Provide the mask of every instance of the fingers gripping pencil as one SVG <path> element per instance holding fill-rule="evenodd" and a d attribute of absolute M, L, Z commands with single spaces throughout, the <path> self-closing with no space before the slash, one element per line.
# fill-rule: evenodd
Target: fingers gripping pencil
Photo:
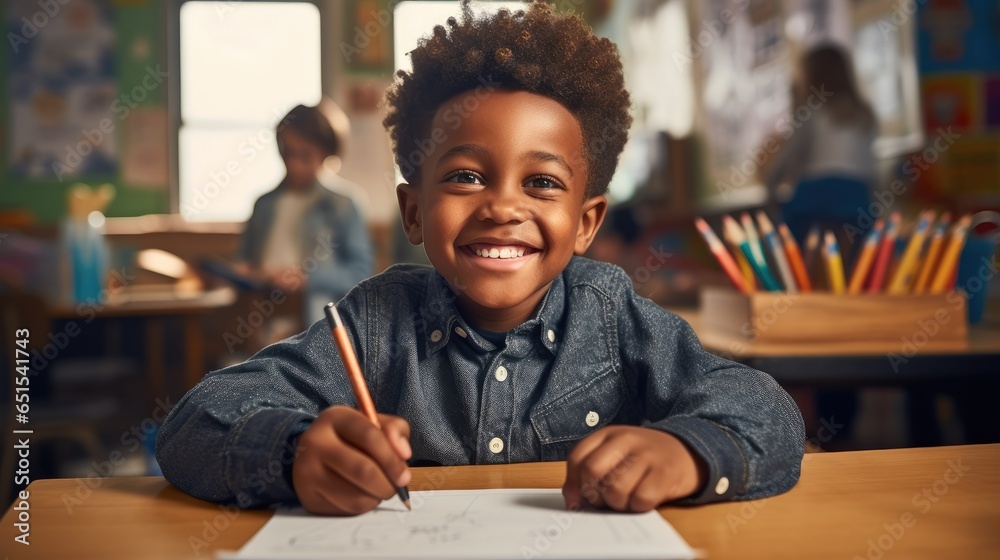
<path fill-rule="evenodd" d="M 381 425 L 361 369 L 345 328 L 334 303 L 330 302 L 324 308 L 324 312 L 349 379 L 358 406 L 372 424 L 377 428 L 381 429 Z M 408 488 L 406 486 L 396 488 L 397 494 L 407 509 L 411 511 L 411 506 Z"/>

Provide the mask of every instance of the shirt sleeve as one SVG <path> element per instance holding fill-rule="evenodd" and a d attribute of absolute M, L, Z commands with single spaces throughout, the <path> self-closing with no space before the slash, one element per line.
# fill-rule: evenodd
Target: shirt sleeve
<path fill-rule="evenodd" d="M 336 259 L 331 259 L 328 266 L 321 267 L 308 277 L 309 290 L 328 294 L 345 294 L 355 285 L 371 275 L 374 267 L 374 254 L 366 224 L 353 201 L 345 199 L 342 210 L 337 217 L 337 235 L 335 248 Z"/>
<path fill-rule="evenodd" d="M 633 394 L 639 395 L 644 411 L 643 425 L 668 432 L 679 438 L 704 460 L 708 470 L 705 487 L 680 502 L 693 504 L 736 499 L 756 499 L 788 491 L 798 480 L 805 441 L 803 420 L 797 406 L 788 394 L 767 374 L 711 354 L 703 349 L 692 328 L 682 319 L 630 291 L 619 324 L 619 341 Z"/>
<path fill-rule="evenodd" d="M 261 231 L 262 223 L 260 212 L 261 202 L 259 198 L 255 203 L 250 217 L 246 223 L 239 240 L 235 256 L 235 261 L 254 265 L 259 265 L 262 248 L 262 233 Z"/>
<path fill-rule="evenodd" d="M 355 401 L 331 333 L 325 322 L 317 322 L 308 331 L 267 347 L 245 362 L 212 372 L 182 398 L 166 418 L 157 437 L 156 456 L 165 478 L 176 487 L 197 498 L 217 502 L 234 502 L 244 508 L 296 500 L 289 473 L 294 457 L 297 438 L 324 408 L 338 404 L 354 406 Z M 365 363 L 366 347 L 358 342 L 367 340 L 367 294 L 359 286 L 337 305 L 360 363 Z"/>

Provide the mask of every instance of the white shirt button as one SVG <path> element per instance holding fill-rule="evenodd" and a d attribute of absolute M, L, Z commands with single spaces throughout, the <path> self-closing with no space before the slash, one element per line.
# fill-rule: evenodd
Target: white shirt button
<path fill-rule="evenodd" d="M 714 491 L 719 495 L 724 494 L 729 488 L 730 483 L 728 477 L 721 477 L 718 481 Z"/>
<path fill-rule="evenodd" d="M 458 335 L 463 338 L 465 338 L 468 336 L 466 331 L 462 328 L 458 326 L 456 326 L 454 330 L 454 332 Z"/>
<path fill-rule="evenodd" d="M 489 443 L 489 450 L 495 454 L 502 452 L 504 445 L 503 441 L 499 438 L 495 438 L 491 439 Z"/>
<path fill-rule="evenodd" d="M 554 343 L 556 339 L 556 336 L 553 330 L 551 330 L 551 329 L 547 331 L 547 337 L 550 343 Z"/>
<path fill-rule="evenodd" d="M 593 411 L 589 411 L 585 418 L 586 425 L 592 427 L 598 424 L 599 420 L 599 416 L 597 412 Z"/>
<path fill-rule="evenodd" d="M 443 335 L 441 331 L 439 330 L 435 330 L 431 333 L 430 338 L 432 342 L 437 342 L 441 340 Z"/>
<path fill-rule="evenodd" d="M 508 370 L 503 366 L 498 366 L 495 371 L 495 376 L 496 380 L 502 382 L 507 378 L 508 374 Z"/>

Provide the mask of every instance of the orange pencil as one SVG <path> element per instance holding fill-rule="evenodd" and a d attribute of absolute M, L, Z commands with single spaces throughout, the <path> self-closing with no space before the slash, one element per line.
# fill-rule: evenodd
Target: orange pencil
<path fill-rule="evenodd" d="M 876 260 L 868 290 L 871 293 L 877 293 L 881 292 L 895 248 L 896 240 L 899 231 L 901 219 L 901 214 L 897 211 L 891 214 L 881 244 Z"/>
<path fill-rule="evenodd" d="M 806 266 L 798 244 L 786 224 L 782 223 L 778 225 L 778 229 L 784 244 L 785 251 L 790 265 L 794 273 L 798 286 L 802 292 L 811 292 L 811 284 Z"/>
<path fill-rule="evenodd" d="M 860 294 L 863 288 L 876 255 L 879 243 L 880 236 L 884 226 L 884 220 L 880 219 L 876 221 L 872 231 L 868 234 L 857 261 L 854 266 L 848 288 L 848 294 Z"/>
<path fill-rule="evenodd" d="M 378 419 L 374 404 L 367 387 L 362 371 L 352 347 L 345 328 L 342 323 L 334 303 L 330 302 L 324 308 L 325 315 L 332 332 L 356 399 L 358 406 L 365 415 L 377 428 L 381 429 L 381 425 Z M 411 508 L 408 487 L 397 487 L 397 494 L 409 511 Z"/>
<path fill-rule="evenodd" d="M 929 228 L 934 221 L 935 213 L 931 210 L 922 213 L 896 270 L 889 284 L 887 292 L 891 294 L 904 294 L 909 292 L 909 288 L 918 271 L 919 259 Z"/>
<path fill-rule="evenodd" d="M 936 269 L 941 252 L 944 246 L 944 239 L 947 233 L 950 222 L 950 212 L 945 212 L 941 216 L 931 240 L 926 256 L 923 260 L 919 275 L 913 289 L 913 294 L 922 294 L 926 293 L 931 281 L 933 273 Z"/>
<path fill-rule="evenodd" d="M 738 246 L 732 244 L 732 242 L 726 237 L 726 241 L 742 273 L 744 282 L 748 292 L 752 293 L 756 291 L 756 282 L 754 272 L 752 267 L 740 250 Z"/>
<path fill-rule="evenodd" d="M 695 223 L 697 228 L 708 244 L 711 251 L 722 267 L 724 271 L 738 291 L 742 293 L 748 293 L 747 288 L 743 281 L 741 273 L 736 263 L 717 236 L 707 223 L 701 218 L 696 218 Z"/>
<path fill-rule="evenodd" d="M 958 221 L 953 229 L 947 246 L 942 256 L 932 283 L 930 287 L 930 294 L 943 294 L 953 282 L 956 273 L 959 256 L 964 246 L 971 222 L 971 216 L 965 215 Z"/>

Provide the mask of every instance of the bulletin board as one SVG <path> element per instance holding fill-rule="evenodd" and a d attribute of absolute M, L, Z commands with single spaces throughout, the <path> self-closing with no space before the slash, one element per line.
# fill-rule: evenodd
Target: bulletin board
<path fill-rule="evenodd" d="M 167 151 L 165 119 L 167 88 L 163 16 L 167 0 L 75 0 L 48 4 L 30 0 L 7 0 L 0 5 L 8 47 L 0 61 L 0 207 L 27 211 L 39 224 L 57 223 L 65 214 L 67 188 L 80 181 L 93 185 L 111 182 L 117 189 L 116 197 L 107 209 L 107 216 L 131 216 L 169 211 L 166 164 Z"/>

